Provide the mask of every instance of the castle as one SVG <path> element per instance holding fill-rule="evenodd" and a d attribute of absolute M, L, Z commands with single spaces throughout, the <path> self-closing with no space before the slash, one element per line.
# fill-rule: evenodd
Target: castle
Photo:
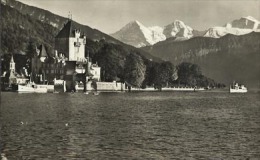
<path fill-rule="evenodd" d="M 125 84 L 121 83 L 113 82 L 101 82 L 101 66 L 100 68 L 96 62 L 94 65 L 88 55 L 86 58 L 85 54 L 86 36 L 78 29 L 76 27 L 73 21 L 69 20 L 68 21 L 57 35 L 55 38 L 55 53 L 51 56 L 45 49 L 44 44 L 37 47 L 35 52 L 30 59 L 30 81 L 40 85 L 54 85 L 54 91 L 56 86 L 62 86 L 62 91 L 73 91 L 82 90 L 86 91 L 91 90 L 119 91 L 125 90 Z M 9 86 L 13 84 L 16 85 L 22 85 L 27 83 L 29 79 L 23 78 L 26 76 L 19 76 L 15 71 L 15 62 L 12 56 L 10 63 L 9 70 L 10 74 L 9 79 Z"/>
<path fill-rule="evenodd" d="M 85 86 L 88 81 L 93 81 L 98 82 L 101 80 L 100 76 L 101 68 L 96 64 L 92 64 L 92 63 L 89 57 L 85 58 L 85 53 L 86 37 L 80 30 L 76 28 L 73 22 L 69 20 L 60 31 L 55 38 L 55 52 L 54 56 L 50 56 L 46 51 L 45 46 L 41 45 L 36 49 L 36 53 L 31 61 L 31 69 L 32 67 L 31 76 L 32 80 L 36 83 L 53 84 L 54 80 L 61 80 L 65 81 L 66 91 L 75 90 L 75 86 L 78 84 L 82 84 Z"/>
<path fill-rule="evenodd" d="M 85 90 L 83 91 L 92 90 L 121 91 L 125 89 L 125 84 L 121 83 L 113 82 L 101 82 L 101 67 L 99 67 L 97 63 L 93 63 L 87 54 L 86 58 L 85 54 L 86 36 L 78 29 L 76 27 L 73 21 L 69 20 L 68 21 L 57 35 L 55 38 L 55 52 L 54 56 L 50 56 L 46 51 L 44 46 L 42 45 L 37 48 L 37 52 L 32 59 L 32 78 L 35 83 L 54 84 L 63 82 L 62 85 L 65 91 L 70 91 Z"/>

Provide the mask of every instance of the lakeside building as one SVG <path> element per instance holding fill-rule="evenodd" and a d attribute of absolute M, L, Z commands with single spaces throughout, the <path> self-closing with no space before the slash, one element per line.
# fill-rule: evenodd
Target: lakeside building
<path fill-rule="evenodd" d="M 100 74 L 101 68 L 96 64 L 92 64 L 92 63 L 89 57 L 85 58 L 85 54 L 86 36 L 78 29 L 76 29 L 72 21 L 68 19 L 68 21 L 57 35 L 55 38 L 55 52 L 53 56 L 47 53 L 45 47 L 41 44 L 36 50 L 36 54 L 32 57 L 31 62 L 31 67 L 32 69 L 31 74 L 31 78 L 35 83 L 44 84 L 54 84 L 54 80 L 62 80 L 66 82 L 64 84 L 67 91 L 75 90 L 76 84 L 80 83 L 84 84 L 90 80 L 100 81 Z"/>
<path fill-rule="evenodd" d="M 28 83 L 28 82 L 32 82 L 43 87 L 51 87 L 55 92 L 55 85 L 57 89 L 62 89 L 62 91 L 75 91 L 79 90 L 88 91 L 94 90 L 97 91 L 120 91 L 125 90 L 125 84 L 118 82 L 101 82 L 101 67 L 99 67 L 97 63 L 93 63 L 89 56 L 85 56 L 86 37 L 84 33 L 80 30 L 76 28 L 76 25 L 73 21 L 69 20 L 60 31 L 55 38 L 55 51 L 53 54 L 49 54 L 46 49 L 44 45 L 37 46 L 35 51 L 30 60 L 30 76 L 27 72 L 25 75 L 20 75 L 15 72 L 15 63 L 12 55 L 10 62 L 9 72 L 1 76 L 1 81 L 8 83 L 9 86 L 16 85 L 24 85 Z M 26 76 L 31 78 L 26 78 Z"/>
<path fill-rule="evenodd" d="M 85 57 L 85 53 L 86 37 L 84 33 L 80 30 L 76 28 L 74 22 L 68 19 L 68 21 L 57 35 L 55 38 L 55 52 L 53 57 L 47 53 L 45 47 L 41 44 L 36 50 L 36 54 L 32 57 L 31 62 L 31 69 L 32 67 L 31 78 L 33 82 L 40 84 L 54 84 L 54 86 L 57 81 L 57 84 L 63 85 L 64 90 L 69 91 L 75 91 L 79 89 L 85 90 L 124 90 L 124 86 L 120 83 L 114 82 L 101 82 L 101 67 L 99 67 L 97 63 L 93 63 L 89 57 L 90 56 Z"/>
<path fill-rule="evenodd" d="M 8 86 L 11 87 L 11 85 L 25 84 L 27 83 L 29 79 L 24 76 L 25 75 L 19 74 L 16 72 L 15 64 L 14 59 L 12 54 L 11 59 L 9 65 L 9 70 L 6 74 L 5 72 L 3 76 L 4 77 L 8 78 Z"/>

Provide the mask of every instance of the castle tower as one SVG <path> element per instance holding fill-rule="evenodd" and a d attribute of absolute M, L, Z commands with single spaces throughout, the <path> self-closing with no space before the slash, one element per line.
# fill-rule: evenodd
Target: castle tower
<path fill-rule="evenodd" d="M 85 53 L 86 37 L 77 27 L 76 29 L 76 25 L 72 20 L 68 20 L 68 21 L 64 26 L 62 29 L 55 38 L 55 50 L 59 51 L 57 52 L 59 53 L 63 53 L 68 59 L 68 61 L 84 61 L 85 59 Z"/>

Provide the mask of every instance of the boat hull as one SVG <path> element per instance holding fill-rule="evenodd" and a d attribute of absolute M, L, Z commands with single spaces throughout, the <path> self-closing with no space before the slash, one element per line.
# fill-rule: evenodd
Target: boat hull
<path fill-rule="evenodd" d="M 230 93 L 247 93 L 247 90 L 245 89 L 230 89 Z"/>
<path fill-rule="evenodd" d="M 24 85 L 26 86 L 20 85 L 18 85 L 18 92 L 31 93 L 47 93 L 47 88 L 36 88 L 38 87 L 35 88 L 31 86 L 28 86 Z"/>
<path fill-rule="evenodd" d="M 202 88 L 198 88 L 184 87 L 180 88 L 182 87 L 175 87 L 171 88 L 162 88 L 163 91 L 203 91 L 206 89 Z"/>

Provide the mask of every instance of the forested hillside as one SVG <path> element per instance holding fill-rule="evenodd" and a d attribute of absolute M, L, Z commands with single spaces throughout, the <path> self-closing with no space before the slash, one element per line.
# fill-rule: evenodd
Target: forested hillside
<path fill-rule="evenodd" d="M 50 25 L 37 20 L 33 19 L 28 15 L 24 15 L 19 12 L 16 10 L 8 6 L 4 5 L 1 4 L 1 14 L 0 18 L 1 28 L 1 46 L 0 50 L 1 54 L 12 53 L 26 54 L 25 53 L 25 51 L 29 43 L 29 41 L 32 41 L 36 43 L 34 44 L 44 44 L 50 51 L 51 52 L 53 48 L 54 40 L 54 35 L 58 34 L 58 29 L 53 27 Z"/>
<path fill-rule="evenodd" d="M 173 38 L 156 44 L 152 46 L 142 48 L 147 51 L 153 55 L 172 62 L 172 63 L 177 64 L 184 62 L 189 62 L 197 64 L 202 67 L 202 72 L 206 75 L 218 81 L 225 82 L 226 84 L 230 84 L 235 80 L 245 84 L 250 85 L 254 87 L 259 84 L 260 76 L 260 33 L 252 32 L 252 33 L 245 35 L 238 36 L 229 34 L 223 37 L 219 38 L 200 37 L 196 37 L 186 41 L 176 42 Z"/>

